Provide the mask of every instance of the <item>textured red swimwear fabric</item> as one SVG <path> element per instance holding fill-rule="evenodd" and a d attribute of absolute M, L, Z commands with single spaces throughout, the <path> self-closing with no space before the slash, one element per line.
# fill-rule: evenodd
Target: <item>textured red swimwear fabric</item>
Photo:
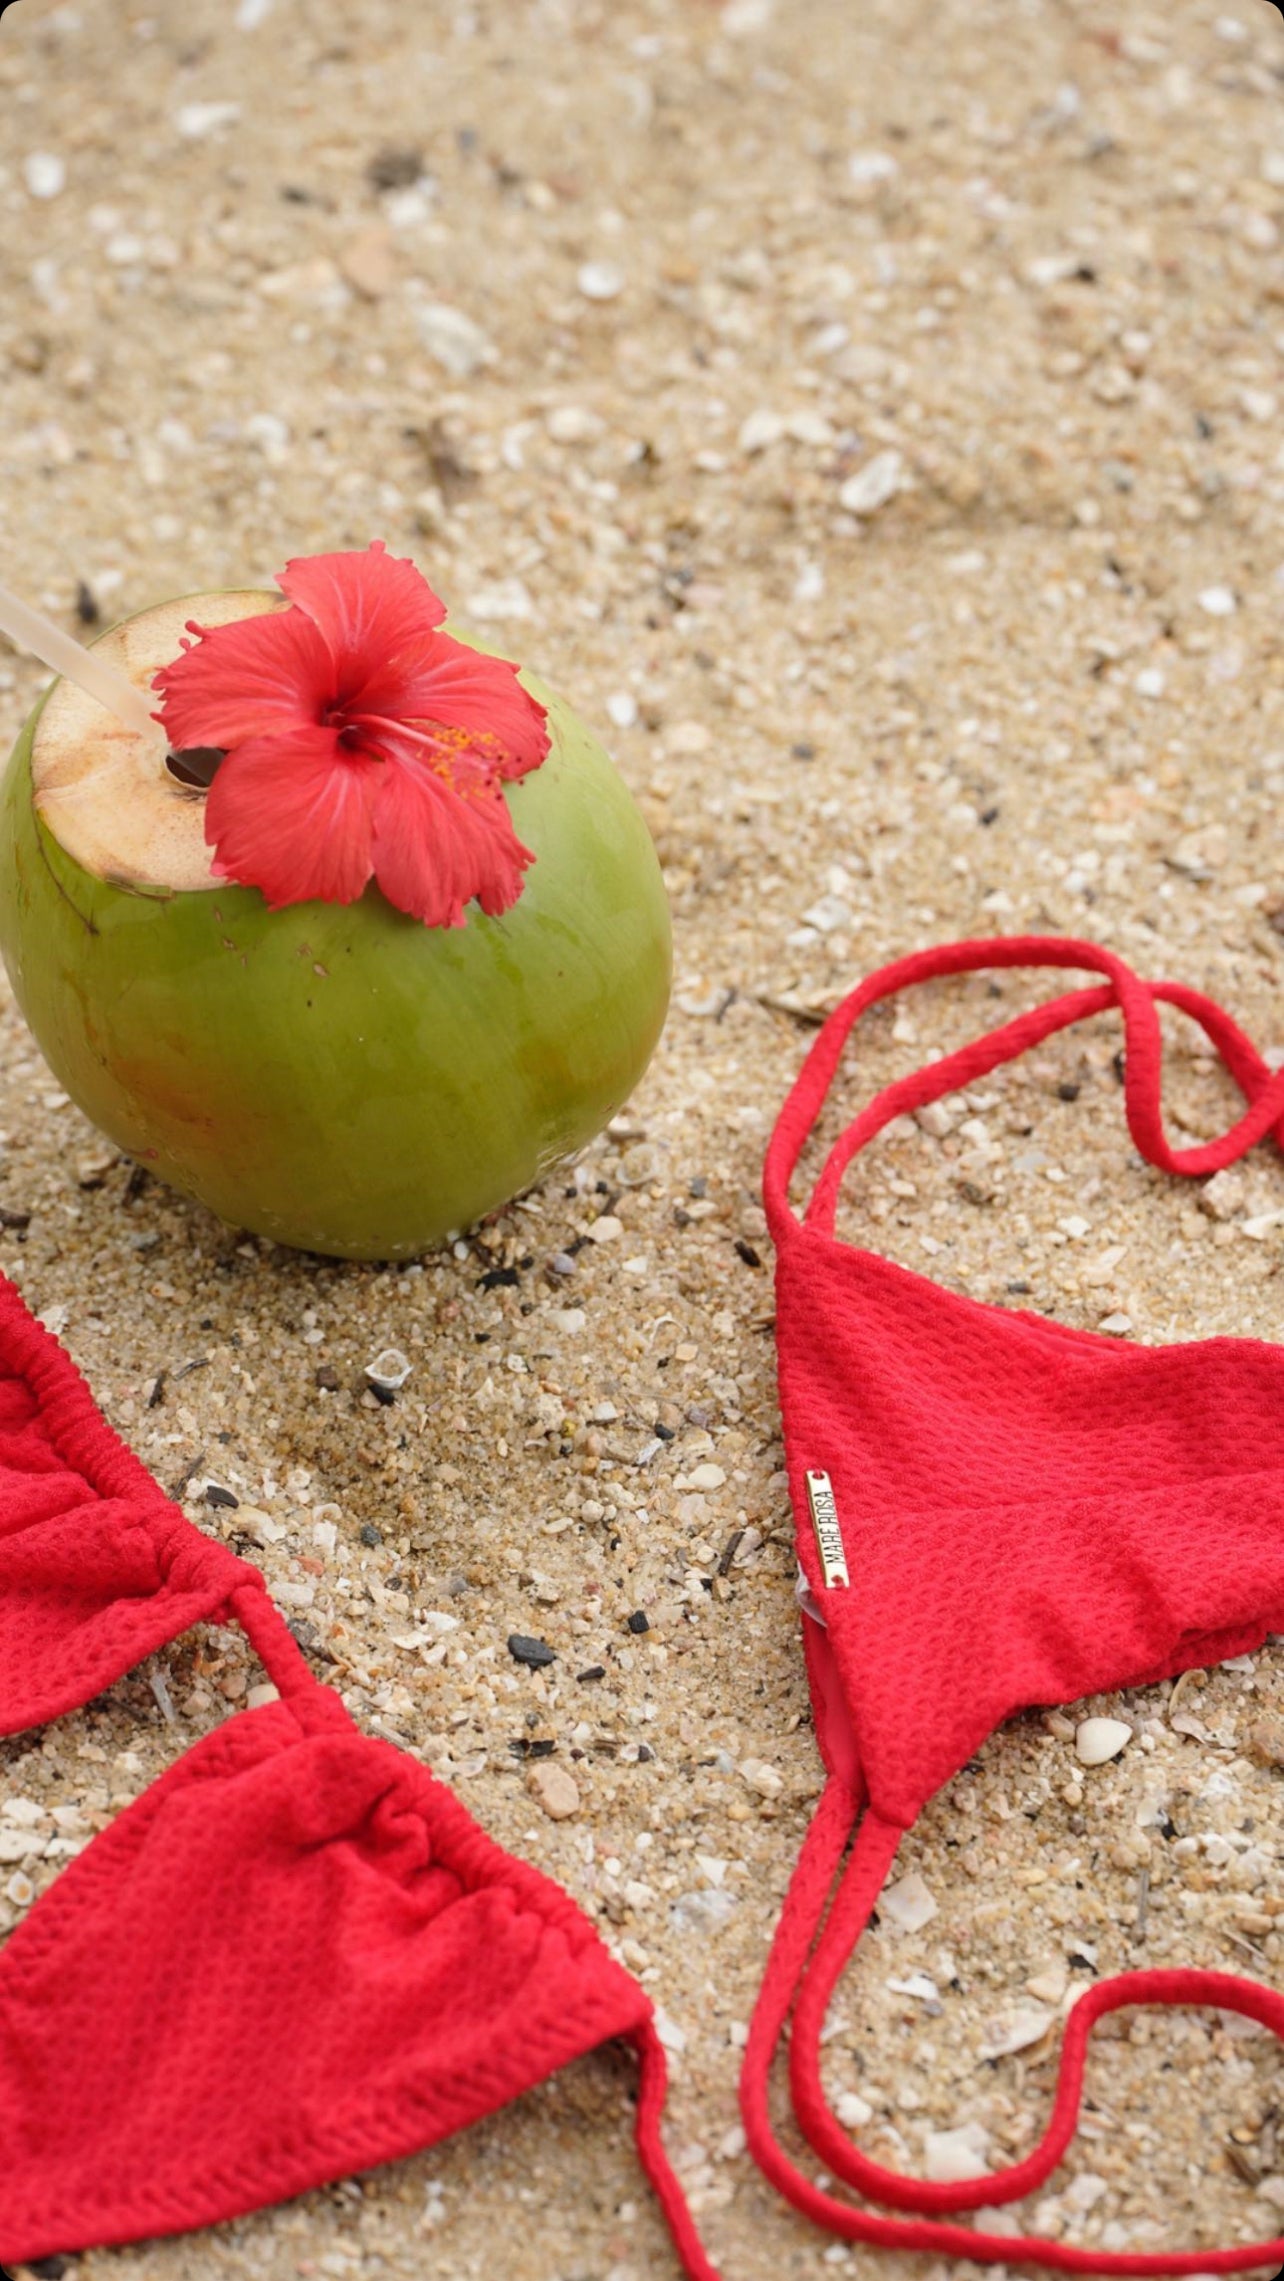
<path fill-rule="evenodd" d="M 316 1682 L 256 1571 L 193 1527 L 117 1439 L 63 1352 L 0 1280 L 0 1732 L 16 1733 L 82 1704 L 198 1618 L 242 1625 L 280 1692 L 280 1701 L 233 1717 L 196 1745 L 68 1866 L 0 1951 L 0 2263 L 179 2231 L 225 2219 L 432 2144 L 493 2110 L 608 2038 L 627 2036 L 639 2051 L 647 2110 L 664 2105 L 664 2061 L 646 1994 L 608 1954 L 590 1922 L 557 1884 L 503 1853 L 418 1761 L 357 1730 L 336 1694 Z M 657 2133 L 644 2158 L 667 2208 L 681 2206 Z"/>
<path fill-rule="evenodd" d="M 263 1588 L 258 1572 L 191 1526 L 134 1456 L 106 1426 L 86 1386 L 10 1285 L 0 1278 L 0 1733 L 21 1733 L 82 1704 L 198 1620 L 215 1619 L 238 1587 Z"/>
<path fill-rule="evenodd" d="M 808 1609 L 803 1628 L 818 1732 L 829 1781 L 783 1914 L 746 2056 L 741 2101 L 753 2153 L 800 2209 L 851 2238 L 1089 2272 L 1211 2272 L 1281 2264 L 1284 2241 L 1180 2254 L 1109 2253 L 855 2211 L 804 2179 L 776 2144 L 767 2101 L 768 2068 L 792 2001 L 791 2078 L 796 2118 L 831 2173 L 880 2200 L 919 2213 L 991 2206 L 1024 2193 L 1050 2175 L 1073 2133 L 1091 2022 L 1119 2004 L 1190 2003 L 1238 2010 L 1284 2037 L 1284 1996 L 1228 1975 L 1190 1970 L 1139 1971 L 1089 1989 L 1066 2025 L 1058 2103 L 1045 2141 L 1019 2166 L 974 2181 L 941 2185 L 899 2176 L 864 2158 L 831 2116 L 821 2085 L 818 2047 L 827 2004 L 909 1825 L 999 1723 L 1018 1710 L 1153 1681 L 1254 1648 L 1284 1627 L 1284 1350 L 1257 1340 L 1224 1338 L 1152 1349 L 1063 1328 L 1033 1314 L 975 1303 L 834 1236 L 838 1187 L 850 1156 L 894 1117 L 961 1088 L 1072 1022 L 1117 1006 L 1126 1026 L 1125 1106 L 1134 1144 L 1150 1162 L 1172 1173 L 1213 1173 L 1281 1124 L 1284 1085 L 1222 1009 L 1179 985 L 1145 985 L 1113 954 L 1083 942 L 1014 938 L 946 946 L 908 958 L 866 980 L 822 1030 L 782 1114 L 767 1157 L 764 1194 L 777 1254 L 777 1339 L 785 1444 Z M 881 998 L 934 976 L 1013 966 L 1088 968 L 1107 981 L 1042 1005 L 882 1092 L 834 1144 L 801 1220 L 789 1204 L 788 1186 L 855 1021 Z M 1233 1130 L 1208 1146 L 1173 1152 L 1162 1131 L 1159 999 L 1176 1004 L 1202 1025 L 1251 1106 Z M 827 1587 L 805 1492 L 808 1469 L 830 1476 L 850 1582 Z"/>

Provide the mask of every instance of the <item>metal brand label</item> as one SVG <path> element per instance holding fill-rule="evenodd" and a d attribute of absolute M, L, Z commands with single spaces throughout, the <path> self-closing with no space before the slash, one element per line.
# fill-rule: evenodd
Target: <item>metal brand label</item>
<path fill-rule="evenodd" d="M 823 1583 L 827 1588 L 848 1587 L 850 1582 L 834 1493 L 828 1474 L 822 1470 L 808 1470 L 805 1477 L 811 1518 L 822 1570 Z"/>

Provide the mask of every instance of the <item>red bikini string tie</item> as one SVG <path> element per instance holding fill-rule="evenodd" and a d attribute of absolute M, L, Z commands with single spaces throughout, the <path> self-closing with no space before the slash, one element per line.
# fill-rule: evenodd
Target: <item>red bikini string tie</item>
<path fill-rule="evenodd" d="M 1195 990 L 1175 983 L 1144 984 L 1119 957 L 1100 946 L 1067 938 L 1013 937 L 936 946 L 904 957 L 865 979 L 831 1015 L 818 1034 L 777 1121 L 764 1166 L 765 1205 L 774 1225 L 789 1221 L 788 1183 L 828 1094 L 848 1037 L 863 1013 L 916 982 L 1017 966 L 1097 971 L 1107 978 L 1106 987 L 1075 992 L 1033 1010 L 884 1091 L 849 1127 L 826 1162 L 806 1217 L 822 1217 L 831 1209 L 846 1163 L 887 1121 L 933 1098 L 942 1075 L 949 1072 L 942 1091 L 957 1090 L 1070 1024 L 1118 1003 L 1126 1024 L 1125 1101 L 1130 1131 L 1139 1151 L 1160 1169 L 1192 1176 L 1205 1176 L 1233 1163 L 1270 1130 L 1284 1143 L 1284 1070 L 1272 1073 L 1252 1043 L 1220 1006 Z M 1235 1126 L 1212 1143 L 1174 1153 L 1163 1132 L 1161 1100 L 1162 1040 L 1155 1011 L 1156 1000 L 1171 1003 L 1201 1022 L 1250 1106 Z"/>

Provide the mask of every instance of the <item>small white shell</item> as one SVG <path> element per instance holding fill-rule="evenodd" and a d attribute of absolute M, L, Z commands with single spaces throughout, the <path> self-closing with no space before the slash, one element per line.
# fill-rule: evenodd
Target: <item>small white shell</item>
<path fill-rule="evenodd" d="M 1082 1721 L 1076 1729 L 1075 1742 L 1076 1754 L 1081 1763 L 1088 1766 L 1103 1764 L 1121 1754 L 1134 1737 L 1132 1728 L 1120 1720 L 1098 1717 Z"/>
<path fill-rule="evenodd" d="M 397 1390 L 406 1382 L 412 1371 L 412 1364 L 401 1350 L 392 1347 L 382 1350 L 364 1366 L 364 1375 L 371 1385 L 393 1392 Z"/>

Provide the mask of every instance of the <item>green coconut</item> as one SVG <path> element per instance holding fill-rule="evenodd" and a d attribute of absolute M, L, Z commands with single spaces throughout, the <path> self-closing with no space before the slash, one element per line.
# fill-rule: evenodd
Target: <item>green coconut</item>
<path fill-rule="evenodd" d="M 55 682 L 22 731 L 0 786 L 0 950 L 24 1016 L 60 1085 L 116 1145 L 231 1224 L 289 1245 L 352 1259 L 411 1258 L 529 1187 L 598 1132 L 639 1082 L 664 1023 L 671 973 L 670 919 L 657 859 L 644 821 L 612 763 L 568 705 L 524 674 L 525 685 L 548 707 L 549 755 L 539 769 L 504 789 L 519 837 L 535 855 L 516 905 L 496 919 L 470 905 L 462 928 L 429 928 L 392 907 L 373 884 L 354 905 L 309 902 L 270 912 L 260 893 L 212 878 L 200 784 L 181 781 L 163 741 L 134 735 L 64 680 Z M 98 645 L 142 689 L 177 653 L 189 617 L 208 627 L 282 606 L 280 595 L 243 591 L 166 602 L 112 629 Z"/>

